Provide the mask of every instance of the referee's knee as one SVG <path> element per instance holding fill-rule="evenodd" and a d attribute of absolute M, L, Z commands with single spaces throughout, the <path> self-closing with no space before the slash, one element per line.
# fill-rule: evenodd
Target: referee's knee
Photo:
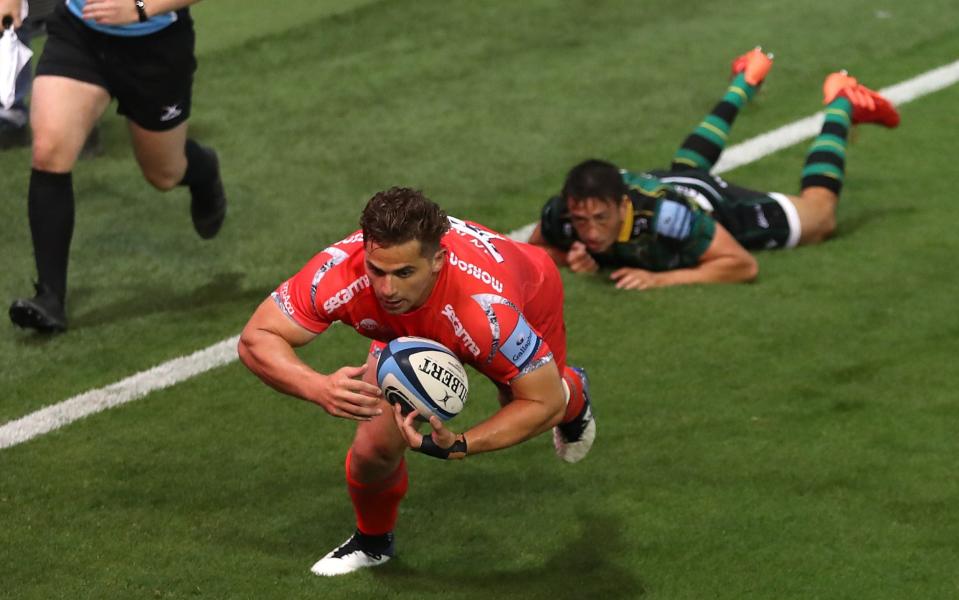
<path fill-rule="evenodd" d="M 48 136 L 35 135 L 32 146 L 32 167 L 38 170 L 50 172 L 67 172 L 72 170 L 76 158 L 65 145 L 58 140 Z"/>
<path fill-rule="evenodd" d="M 152 169 L 144 169 L 142 173 L 147 182 L 156 189 L 162 191 L 167 191 L 177 186 L 183 177 L 183 173 L 172 169 L 154 168 Z"/>

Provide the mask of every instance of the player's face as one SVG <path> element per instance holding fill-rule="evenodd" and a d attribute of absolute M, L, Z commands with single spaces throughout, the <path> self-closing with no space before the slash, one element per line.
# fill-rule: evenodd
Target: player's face
<path fill-rule="evenodd" d="M 625 199 L 618 203 L 603 201 L 597 198 L 588 198 L 579 202 L 568 201 L 568 206 L 571 222 L 579 238 L 591 253 L 602 253 L 608 250 L 617 239 L 625 217 L 626 210 Z"/>
<path fill-rule="evenodd" d="M 445 256 L 445 250 L 441 248 L 435 253 L 426 257 L 422 255 L 420 242 L 416 239 L 401 244 L 383 247 L 371 241 L 365 245 L 365 266 L 372 290 L 383 309 L 392 314 L 406 313 L 422 305 L 427 300 L 442 267 Z"/>

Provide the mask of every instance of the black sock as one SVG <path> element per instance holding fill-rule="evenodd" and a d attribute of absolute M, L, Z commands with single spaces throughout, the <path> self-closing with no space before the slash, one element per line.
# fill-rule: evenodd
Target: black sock
<path fill-rule="evenodd" d="M 362 533 L 358 528 L 355 533 L 355 537 L 358 544 L 364 551 L 377 554 L 383 554 L 389 552 L 393 542 L 393 533 L 389 532 L 385 534 L 377 535 L 371 535 Z"/>
<path fill-rule="evenodd" d="M 214 180 L 218 173 L 218 167 L 214 152 L 210 149 L 199 144 L 192 139 L 187 139 L 185 146 L 185 151 L 187 162 L 187 168 L 179 185 L 192 187 L 210 183 Z"/>
<path fill-rule="evenodd" d="M 54 173 L 32 169 L 28 195 L 28 211 L 39 283 L 57 295 L 62 303 L 65 299 L 69 252 L 74 226 L 75 207 L 71 173 Z"/>

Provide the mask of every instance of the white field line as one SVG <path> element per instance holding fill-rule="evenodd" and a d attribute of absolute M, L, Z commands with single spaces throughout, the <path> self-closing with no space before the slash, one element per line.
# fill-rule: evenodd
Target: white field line
<path fill-rule="evenodd" d="M 215 368 L 232 362 L 237 359 L 236 345 L 239 339 L 237 335 L 189 355 L 171 360 L 102 388 L 89 391 L 31 413 L 19 419 L 7 423 L 0 427 L 0 449 L 12 446 L 59 428 L 88 415 L 141 398 L 154 391 L 168 387 Z"/>
<path fill-rule="evenodd" d="M 105 387 L 83 393 L 0 426 L 0 449 L 16 445 L 59 428 L 88 415 L 144 397 L 153 391 L 171 386 L 205 372 L 237 360 L 236 346 L 239 336 L 234 336 L 190 355 L 174 359 Z M 813 137 L 819 132 L 823 116 L 820 112 L 726 149 L 713 172 L 722 173 L 758 160 L 777 151 Z M 955 84 L 959 79 L 959 60 L 881 90 L 893 103 L 900 105 Z M 530 224 L 508 233 L 509 238 L 526 241 L 536 224 Z"/>
<path fill-rule="evenodd" d="M 821 111 L 813 115 L 753 138 L 726 150 L 713 170 L 716 173 L 722 173 L 758 160 L 777 151 L 813 137 L 820 132 L 823 116 Z M 950 64 L 937 68 L 898 84 L 879 90 L 896 105 L 901 105 L 920 97 L 943 89 L 959 81 L 959 60 Z"/>

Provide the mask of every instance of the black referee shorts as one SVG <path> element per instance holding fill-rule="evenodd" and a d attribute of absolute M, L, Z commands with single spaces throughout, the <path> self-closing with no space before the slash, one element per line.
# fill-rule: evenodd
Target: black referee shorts
<path fill-rule="evenodd" d="M 191 105 L 193 76 L 196 69 L 193 23 L 187 10 L 178 11 L 178 20 L 158 32 L 142 36 L 119 36 L 102 33 L 87 26 L 70 12 L 65 2 L 60 2 L 46 22 L 48 38 L 36 69 L 36 75 L 61 76 L 97 85 L 107 90 L 118 102 L 117 112 L 146 130 L 161 131 L 172 129 L 189 118 Z"/>

